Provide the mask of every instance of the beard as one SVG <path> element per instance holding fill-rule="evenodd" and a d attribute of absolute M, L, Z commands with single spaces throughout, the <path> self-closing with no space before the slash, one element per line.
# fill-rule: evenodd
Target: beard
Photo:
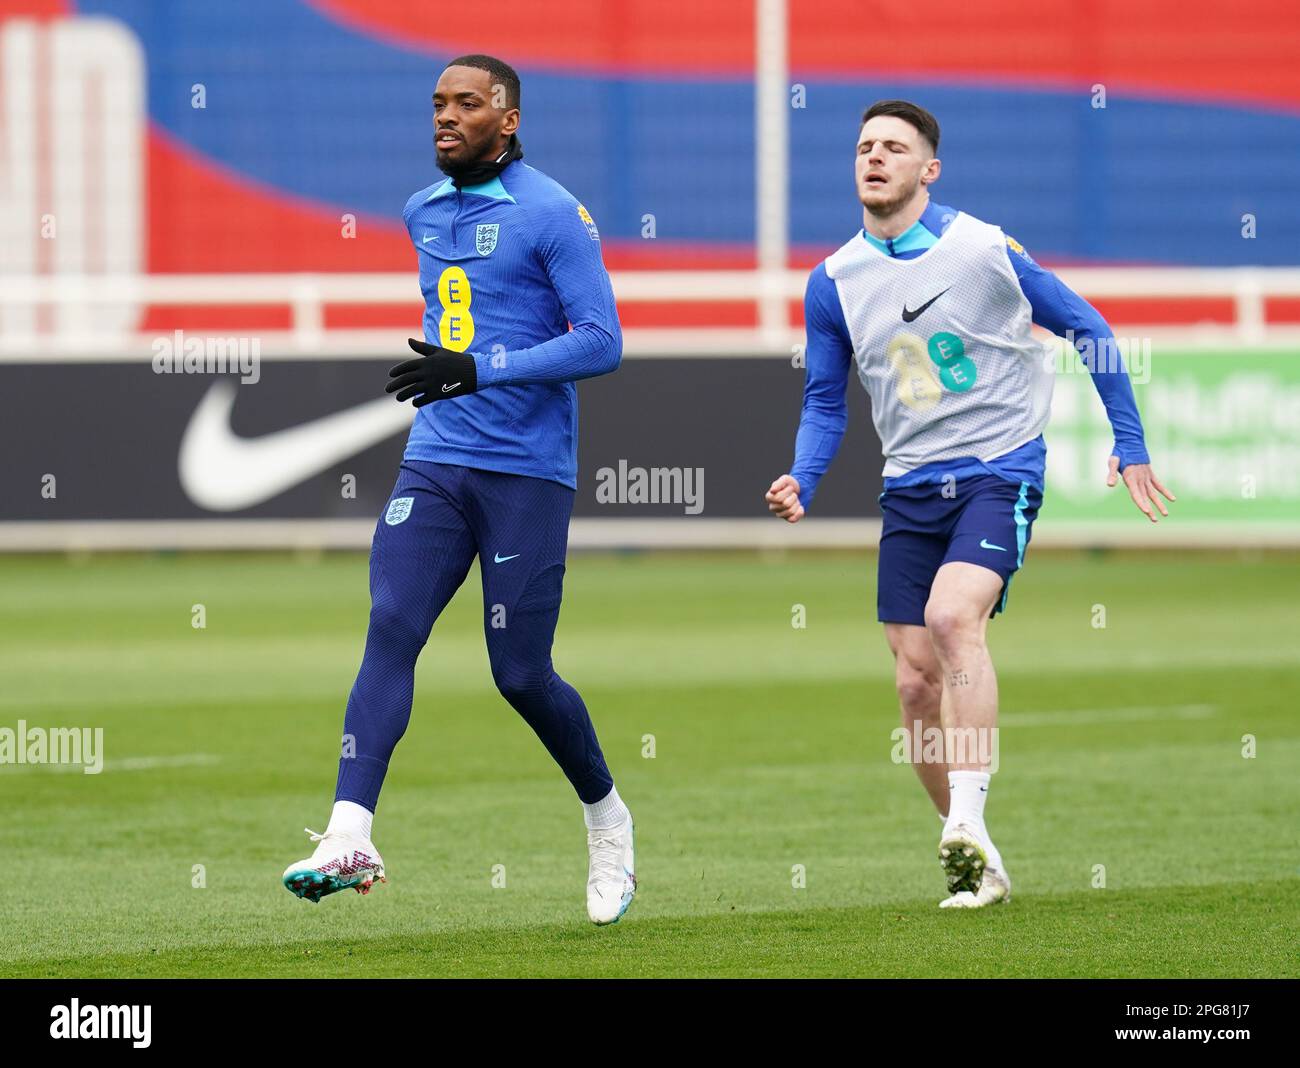
<path fill-rule="evenodd" d="M 871 214 L 877 216 L 887 216 L 896 212 L 911 200 L 922 187 L 919 176 L 910 183 L 898 183 L 896 191 L 886 198 L 873 196 L 871 201 L 862 200 L 863 207 Z"/>
<path fill-rule="evenodd" d="M 452 161 L 448 153 L 436 152 L 436 163 L 440 170 L 451 178 L 457 187 L 480 184 L 496 177 L 512 162 L 523 157 L 523 148 L 516 135 L 512 134 L 504 149 L 499 152 L 484 158 L 484 152 L 496 137 L 494 133 L 477 146 L 465 141 L 463 159 Z"/>

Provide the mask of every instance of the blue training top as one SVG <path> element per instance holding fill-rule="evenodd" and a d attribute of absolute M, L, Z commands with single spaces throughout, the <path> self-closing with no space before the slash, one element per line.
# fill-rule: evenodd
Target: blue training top
<path fill-rule="evenodd" d="M 853 357 L 853 346 L 835 285 L 822 262 L 812 272 L 804 300 L 807 339 L 805 392 L 791 475 L 800 483 L 800 503 L 807 509 L 819 481 L 835 455 L 847 424 L 845 390 Z M 1007 255 L 1032 311 L 1033 322 L 1063 337 L 1069 330 L 1080 351 L 1117 353 L 1111 328 L 1092 306 L 1029 256 L 1019 244 L 1008 238 Z M 992 474 L 1016 483 L 1025 482 L 1043 491 L 1047 448 L 1042 435 L 1018 448 L 986 462 L 973 457 L 938 461 L 884 480 L 885 488 L 943 482 L 944 478 Z M 1111 366 L 1104 360 L 1085 360 L 1114 432 L 1114 455 L 1118 456 L 1121 470 L 1129 464 L 1150 462 L 1131 384 L 1123 365 Z M 954 209 L 930 202 L 917 222 L 897 238 L 881 241 L 863 230 L 863 236 L 883 255 L 904 259 L 915 258 L 933 246 L 957 213 Z"/>
<path fill-rule="evenodd" d="M 440 462 L 547 479 L 577 488 L 577 380 L 611 372 L 621 364 L 622 335 L 609 278 L 602 260 L 598 229 L 584 207 L 556 181 L 518 160 L 490 182 L 458 189 L 450 178 L 416 193 L 407 203 L 402 216 L 418 256 L 420 285 L 426 301 L 424 329 L 426 341 L 474 356 L 478 379 L 478 392 L 425 405 L 417 411 L 406 446 L 405 459 Z"/>

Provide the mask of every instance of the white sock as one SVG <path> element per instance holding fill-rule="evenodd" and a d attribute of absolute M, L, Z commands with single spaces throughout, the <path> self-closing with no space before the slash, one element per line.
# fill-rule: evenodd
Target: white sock
<path fill-rule="evenodd" d="M 602 799 L 592 804 L 583 803 L 584 817 L 588 829 L 608 829 L 620 826 L 629 815 L 628 809 L 619 796 L 616 788 L 611 788 L 610 792 Z"/>
<path fill-rule="evenodd" d="M 1002 863 L 999 851 L 993 843 L 984 822 L 984 809 L 991 777 L 987 772 L 953 771 L 948 773 L 950 792 L 949 816 L 944 824 L 948 826 L 960 821 L 972 825 L 985 846 L 990 866 L 1001 869 Z"/>
<path fill-rule="evenodd" d="M 371 836 L 373 813 L 361 805 L 351 801 L 341 800 L 335 802 L 327 829 L 325 833 L 341 833 L 351 837 L 369 841 Z"/>
<path fill-rule="evenodd" d="M 984 826 L 984 808 L 991 776 L 987 772 L 965 771 L 949 771 L 948 778 L 950 791 L 949 812 L 946 823 L 967 822 L 982 830 Z"/>

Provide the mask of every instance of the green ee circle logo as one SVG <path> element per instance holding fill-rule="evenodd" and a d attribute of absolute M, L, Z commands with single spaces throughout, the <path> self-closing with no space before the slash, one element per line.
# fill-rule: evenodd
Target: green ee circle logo
<path fill-rule="evenodd" d="M 951 392 L 965 392 L 975 384 L 977 372 L 973 361 L 965 355 L 963 340 L 953 333 L 944 331 L 932 335 L 927 342 L 927 349 L 930 360 L 939 368 L 939 377 L 944 387 Z"/>

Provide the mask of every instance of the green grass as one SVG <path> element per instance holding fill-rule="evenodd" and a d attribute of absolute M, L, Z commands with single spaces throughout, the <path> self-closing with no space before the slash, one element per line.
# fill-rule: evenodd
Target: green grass
<path fill-rule="evenodd" d="M 548 756 L 492 686 L 483 649 L 478 579 L 473 575 L 438 625 L 420 664 L 415 712 L 388 779 L 375 826 L 391 879 L 365 899 L 342 893 L 314 907 L 279 887 L 282 867 L 310 851 L 302 826 L 320 828 L 328 816 L 344 702 L 360 657 L 367 605 L 365 556 L 180 556 L 0 559 L 0 726 L 103 726 L 107 763 L 101 776 L 0 765 L 0 842 L 10 879 L 0 902 L 0 975 L 497 975 L 1296 976 L 1300 739 L 1295 556 L 1063 554 L 1036 553 L 1014 585 L 1009 613 L 989 628 L 1006 717 L 987 818 L 1015 882 L 1011 905 L 969 914 L 939 911 L 938 822 L 909 768 L 890 762 L 897 708 L 890 660 L 874 615 L 874 557 L 868 554 L 572 556 L 556 652 L 557 668 L 584 693 L 621 791 L 636 813 L 640 891 L 630 914 L 612 929 L 591 928 L 582 905 L 586 858 L 580 807 Z M 192 763 L 141 768 L 131 762 L 160 756 Z M 807 628 L 791 627 L 792 605 L 806 606 Z M 206 628 L 191 627 L 192 605 L 205 605 Z M 1242 735 L 1255 736 L 1258 755 L 1243 759 Z M 792 888 L 793 866 L 804 865 L 807 888 Z M 492 888 L 493 866 L 505 865 L 506 887 Z M 1092 627 L 1096 604 L 1106 606 L 1106 628 Z"/>

